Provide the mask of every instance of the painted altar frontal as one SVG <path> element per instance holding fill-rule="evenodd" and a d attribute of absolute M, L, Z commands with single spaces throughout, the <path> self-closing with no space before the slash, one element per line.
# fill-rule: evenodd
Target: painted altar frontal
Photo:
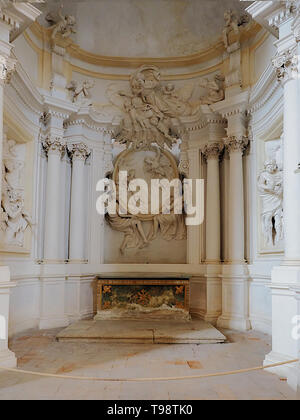
<path fill-rule="evenodd" d="M 189 307 L 189 279 L 142 279 L 138 278 L 132 279 L 98 279 L 97 294 L 97 314 L 94 320 L 103 320 L 108 319 L 115 320 L 122 319 L 157 320 L 161 319 L 190 320 Z"/>

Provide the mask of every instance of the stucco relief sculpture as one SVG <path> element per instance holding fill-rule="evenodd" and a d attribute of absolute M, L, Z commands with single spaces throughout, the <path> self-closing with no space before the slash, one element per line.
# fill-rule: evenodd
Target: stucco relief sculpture
<path fill-rule="evenodd" d="M 239 17 L 236 12 L 232 10 L 229 10 L 224 13 L 224 17 L 225 25 L 223 31 L 223 41 L 226 49 L 228 49 L 230 45 L 230 33 L 234 33 L 236 37 L 237 38 L 235 42 L 238 41 L 239 43 L 240 33 L 240 27 L 250 22 L 250 18 L 247 14 L 243 14 L 243 15 Z"/>
<path fill-rule="evenodd" d="M 174 214 L 174 195 L 171 196 L 171 210 L 170 214 L 164 214 L 163 210 L 164 206 L 163 199 L 160 203 L 159 214 L 150 214 L 151 202 L 151 196 L 146 204 L 149 213 L 131 214 L 129 210 L 125 212 L 120 210 L 126 208 L 119 195 L 119 175 L 120 171 L 127 171 L 128 175 L 127 180 L 127 188 L 131 181 L 138 178 L 145 180 L 150 192 L 152 179 L 166 179 L 170 181 L 174 179 L 179 179 L 179 175 L 176 161 L 170 153 L 160 149 L 156 146 L 152 146 L 149 150 L 126 150 L 119 155 L 116 162 L 113 175 L 116 187 L 117 207 L 117 213 L 114 215 L 106 214 L 106 220 L 112 229 L 124 234 L 120 249 L 121 254 L 124 254 L 125 250 L 130 248 L 139 249 L 145 248 L 149 243 L 157 238 L 159 234 L 163 239 L 168 241 L 175 240 L 182 240 L 186 239 L 186 228 L 183 214 Z M 134 193 L 129 193 L 128 200 L 134 199 Z M 147 232 L 147 222 L 151 222 Z"/>
<path fill-rule="evenodd" d="M 24 208 L 25 206 L 24 199 L 25 191 L 23 181 L 24 178 L 23 171 L 25 165 L 24 158 L 20 152 L 18 144 L 13 140 L 9 140 L 4 143 L 4 155 L 2 171 L 2 196 L 0 221 L 1 229 L 4 235 L 3 240 L 6 245 L 21 247 L 24 247 L 24 235 L 27 228 L 32 228 L 32 223 L 31 218 Z"/>
<path fill-rule="evenodd" d="M 66 89 L 70 92 L 70 95 L 73 103 L 79 103 L 87 106 L 92 104 L 90 97 L 90 91 L 94 86 L 94 82 L 89 81 L 85 80 L 81 82 L 73 80 L 67 85 Z"/>
<path fill-rule="evenodd" d="M 174 84 L 170 83 L 162 86 L 160 70 L 154 66 L 144 65 L 131 76 L 130 83 L 130 91 L 120 91 L 116 85 L 110 85 L 107 91 L 107 96 L 112 104 L 120 109 L 123 117 L 120 131 L 115 139 L 129 148 L 139 149 L 148 148 L 154 143 L 163 148 L 165 144 L 170 148 L 172 148 L 173 143 L 177 141 L 177 137 L 173 129 L 173 120 L 179 120 L 181 117 L 194 115 L 200 110 L 201 101 L 192 102 L 191 100 L 194 90 L 194 84 L 188 84 L 180 89 L 176 89 Z"/>
<path fill-rule="evenodd" d="M 266 161 L 264 165 L 264 169 L 259 176 L 258 181 L 258 189 L 260 194 L 262 207 L 261 217 L 262 229 L 266 244 L 269 245 L 275 245 L 283 239 L 283 176 L 282 171 L 279 171 L 277 164 L 275 160 Z"/>
<path fill-rule="evenodd" d="M 200 98 L 201 103 L 207 105 L 211 105 L 218 102 L 222 101 L 225 99 L 225 95 L 224 84 L 225 78 L 218 74 L 211 80 L 207 79 L 208 78 L 203 79 L 199 82 L 200 87 L 207 89 L 207 95 L 204 96 Z"/>
<path fill-rule="evenodd" d="M 56 40 L 54 39 L 59 35 L 63 37 L 65 39 L 69 38 L 72 34 L 76 33 L 75 27 L 76 23 L 76 20 L 74 16 L 68 15 L 63 15 L 62 12 L 63 6 L 61 6 L 58 12 L 58 16 L 54 16 L 56 15 L 52 13 L 50 13 L 46 16 L 46 20 L 51 26 L 52 31 L 51 36 L 52 40 Z"/>

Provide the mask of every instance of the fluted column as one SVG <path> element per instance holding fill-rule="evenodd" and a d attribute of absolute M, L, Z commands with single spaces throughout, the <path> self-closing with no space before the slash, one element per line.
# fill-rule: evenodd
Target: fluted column
<path fill-rule="evenodd" d="M 206 262 L 211 264 L 220 263 L 221 240 L 220 219 L 220 182 L 219 161 L 220 155 L 224 147 L 222 143 L 212 143 L 207 145 L 206 145 L 203 151 L 204 156 L 207 162 L 207 177 L 206 200 Z"/>
<path fill-rule="evenodd" d="M 72 162 L 72 173 L 71 196 L 70 234 L 69 257 L 70 262 L 82 262 L 85 258 L 85 247 L 86 249 L 85 238 L 86 218 L 85 211 L 86 201 L 84 200 L 86 187 L 85 182 L 85 162 L 90 153 L 89 148 L 83 143 L 78 144 L 69 145 L 68 149 Z"/>
<path fill-rule="evenodd" d="M 199 264 L 201 261 L 200 231 L 200 226 L 187 226 L 187 260 L 188 264 Z M 189 178 L 193 180 L 200 179 L 200 157 L 201 155 L 199 146 L 188 150 L 189 166 Z"/>
<path fill-rule="evenodd" d="M 59 137 L 54 137 L 48 136 L 43 143 L 43 146 L 48 158 L 46 192 L 45 230 L 44 245 L 44 259 L 48 262 L 59 262 L 60 236 L 60 226 L 59 219 L 61 215 L 60 198 L 60 186 L 63 181 L 60 176 L 61 170 L 61 159 L 65 150 L 65 145 L 63 139 Z"/>
<path fill-rule="evenodd" d="M 225 143 L 230 156 L 229 197 L 229 227 L 228 231 L 229 241 L 229 249 L 228 251 L 229 261 L 223 265 L 222 282 L 222 314 L 218 321 L 218 327 L 231 328 L 241 330 L 248 330 L 251 326 L 249 318 L 249 287 L 248 283 L 249 275 L 247 267 L 245 263 L 244 206 L 244 186 L 243 163 L 243 154 L 249 142 L 248 137 L 242 136 L 231 136 L 225 139 Z"/>
<path fill-rule="evenodd" d="M 15 284 L 10 281 L 10 272 L 9 267 L 0 266 L 0 366 L 8 367 L 10 368 L 16 366 L 16 359 L 14 353 L 8 349 L 8 337 L 9 301 L 11 289 Z M 0 55 L 0 164 L 2 168 L 3 140 L 3 116 L 4 88 L 5 84 L 9 82 L 16 65 L 16 61 L 5 55 Z M 2 195 L 2 179 L 0 182 L 0 198 Z"/>
<path fill-rule="evenodd" d="M 230 166 L 229 193 L 230 197 L 229 216 L 229 262 L 235 264 L 243 264 L 245 261 L 245 257 L 244 214 L 244 186 L 243 163 L 243 155 L 244 151 L 247 146 L 249 141 L 247 137 L 241 136 L 242 137 L 231 136 L 224 141 L 228 149 L 230 158 Z"/>

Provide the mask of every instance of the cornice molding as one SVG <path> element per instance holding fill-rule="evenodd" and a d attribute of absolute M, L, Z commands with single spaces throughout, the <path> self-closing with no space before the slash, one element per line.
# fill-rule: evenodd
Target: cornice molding
<path fill-rule="evenodd" d="M 142 65 L 147 64 L 155 65 L 161 68 L 166 68 L 187 67 L 207 62 L 225 54 L 225 47 L 220 37 L 219 41 L 208 49 L 202 50 L 195 54 L 185 56 L 173 57 L 126 57 L 106 56 L 95 54 L 85 50 L 81 49 L 79 45 L 70 40 L 66 48 L 67 53 L 73 58 L 91 64 L 104 67 L 137 68 Z M 36 22 L 29 28 L 35 37 L 50 44 L 51 36 L 51 30 Z M 241 31 L 241 42 L 244 42 L 258 34 L 262 27 L 258 23 L 253 21 L 250 25 L 245 26 Z"/>
<path fill-rule="evenodd" d="M 281 87 L 276 77 L 273 66 L 270 64 L 261 76 L 259 80 L 256 84 L 252 89 L 250 97 L 250 102 L 248 110 L 251 114 L 256 112 L 263 108 L 266 103 L 271 100 L 276 91 L 281 90 Z"/>

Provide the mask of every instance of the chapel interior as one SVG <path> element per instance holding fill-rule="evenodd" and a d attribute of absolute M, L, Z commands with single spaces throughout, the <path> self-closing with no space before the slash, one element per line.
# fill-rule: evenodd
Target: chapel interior
<path fill-rule="evenodd" d="M 157 399 L 164 400 L 211 399 L 215 400 L 300 399 L 300 1 L 188 0 L 0 0 L 0 159 L 2 167 L 0 222 L 0 399 Z M 254 368 L 262 369 L 237 375 L 200 379 L 189 377 Z M 66 380 L 63 375 L 111 379 L 122 378 L 114 382 Z M 156 206 L 152 195 L 156 181 L 159 190 Z M 149 379 L 143 382 L 126 382 L 126 378 Z M 141 194 L 142 188 L 152 192 L 144 199 Z M 158 380 L 177 377 L 182 380 Z"/>

